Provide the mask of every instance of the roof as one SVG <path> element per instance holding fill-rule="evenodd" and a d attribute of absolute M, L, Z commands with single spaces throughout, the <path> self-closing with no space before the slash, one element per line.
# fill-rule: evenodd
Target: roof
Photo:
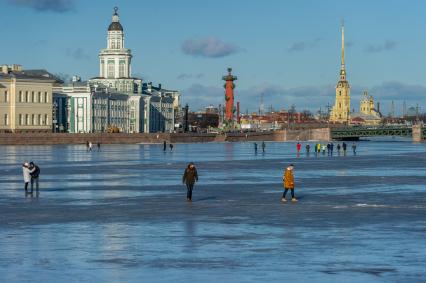
<path fill-rule="evenodd" d="M 9 78 L 24 79 L 28 79 L 43 80 L 61 83 L 63 82 L 59 78 L 54 75 L 43 69 L 36 69 L 34 70 L 29 70 L 17 71 L 9 72 L 8 74 L 0 73 L 0 78 Z"/>
<path fill-rule="evenodd" d="M 357 112 L 353 112 L 355 113 L 350 113 L 351 119 L 354 120 L 358 118 L 360 118 L 364 120 L 381 120 L 381 118 L 373 115 L 368 115 L 363 113 Z"/>
<path fill-rule="evenodd" d="M 121 22 L 111 22 L 111 23 L 108 28 L 108 31 L 123 31 L 123 28 L 121 24 L 119 23 Z"/>

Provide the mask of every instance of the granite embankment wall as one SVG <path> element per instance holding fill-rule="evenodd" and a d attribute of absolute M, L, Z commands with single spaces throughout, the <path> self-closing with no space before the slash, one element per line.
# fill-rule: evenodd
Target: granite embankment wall
<path fill-rule="evenodd" d="M 42 145 L 65 144 L 84 144 L 88 141 L 95 143 L 99 142 L 102 144 L 124 144 L 147 143 L 161 143 L 165 140 L 172 143 L 210 142 L 223 142 L 227 141 L 231 142 L 250 141 L 266 141 L 317 140 L 327 140 L 330 138 L 329 129 L 286 130 L 269 132 L 237 133 L 229 133 L 225 135 L 211 134 L 178 133 L 128 134 L 119 133 L 111 134 L 104 133 L 76 134 L 54 133 L 28 133 L 0 134 L 0 145 Z"/>

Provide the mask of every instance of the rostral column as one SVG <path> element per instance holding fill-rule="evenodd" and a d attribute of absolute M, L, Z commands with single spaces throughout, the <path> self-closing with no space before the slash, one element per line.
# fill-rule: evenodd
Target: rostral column
<path fill-rule="evenodd" d="M 228 123 L 233 122 L 234 114 L 235 110 L 234 105 L 234 91 L 233 91 L 235 87 L 234 81 L 237 80 L 237 77 L 232 75 L 231 72 L 232 72 L 232 68 L 228 68 L 228 75 L 223 77 L 222 79 L 226 82 L 224 86 L 225 90 L 225 100 L 226 104 L 225 109 L 225 121 Z"/>

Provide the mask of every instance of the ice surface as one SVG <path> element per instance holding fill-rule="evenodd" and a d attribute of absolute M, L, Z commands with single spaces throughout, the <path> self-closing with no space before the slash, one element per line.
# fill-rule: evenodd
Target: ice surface
<path fill-rule="evenodd" d="M 210 282 L 214 281 L 231 282 L 419 282 L 425 279 L 426 245 L 426 144 L 413 144 L 408 140 L 359 142 L 356 157 L 349 150 L 346 156 L 307 155 L 303 152 L 297 157 L 294 143 L 266 143 L 266 153 L 255 155 L 253 143 L 176 144 L 173 152 L 162 152 L 162 145 L 103 145 L 101 152 L 86 153 L 84 146 L 0 146 L 0 282 Z M 41 166 L 40 195 L 24 196 L 21 165 L 25 161 L 34 161 Z M 282 191 L 281 178 L 283 169 L 290 163 L 295 163 L 296 193 L 300 201 L 296 204 L 280 204 Z M 193 203 L 185 202 L 185 188 L 181 183 L 181 176 L 188 161 L 194 161 L 198 169 L 200 181 L 195 187 Z"/>

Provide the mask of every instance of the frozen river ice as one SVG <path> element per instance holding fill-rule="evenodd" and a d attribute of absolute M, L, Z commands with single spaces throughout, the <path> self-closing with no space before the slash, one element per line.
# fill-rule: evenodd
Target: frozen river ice
<path fill-rule="evenodd" d="M 304 150 L 297 158 L 294 143 L 267 143 L 265 154 L 254 154 L 252 143 L 175 144 L 174 152 L 162 152 L 162 145 L 104 145 L 101 152 L 86 153 L 85 146 L 0 146 L 0 282 L 304 282 L 424 282 L 426 277 L 426 144 L 414 144 L 407 140 L 359 142 L 356 157 L 350 152 L 345 156 L 305 155 Z M 34 161 L 41 166 L 40 194 L 26 197 L 23 188 L 21 164 L 25 161 Z M 289 163 L 295 163 L 296 193 L 300 200 L 297 204 L 280 204 L 282 170 Z M 188 161 L 195 161 L 201 181 L 196 186 L 192 203 L 187 203 L 181 176 Z"/>

